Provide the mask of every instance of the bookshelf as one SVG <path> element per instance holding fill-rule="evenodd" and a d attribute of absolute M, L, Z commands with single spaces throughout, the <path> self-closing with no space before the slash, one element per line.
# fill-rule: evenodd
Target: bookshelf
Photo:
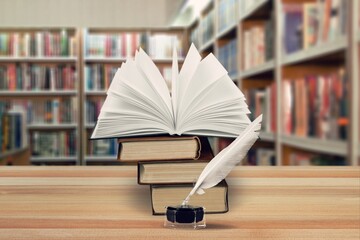
<path fill-rule="evenodd" d="M 183 61 L 185 48 L 188 44 L 185 29 L 181 28 L 161 29 L 114 29 L 90 28 L 83 30 L 82 37 L 83 41 L 82 54 L 82 84 L 81 98 L 83 103 L 82 108 L 82 121 L 81 125 L 83 142 L 82 164 L 87 165 L 96 165 L 119 164 L 116 160 L 117 148 L 117 142 L 115 139 L 107 140 L 89 140 L 101 107 L 106 96 L 106 92 L 113 77 L 116 71 L 126 59 L 128 57 L 133 57 L 135 50 L 140 47 L 146 51 L 153 60 L 162 73 L 170 88 L 171 76 L 172 52 L 174 44 L 177 48 L 180 67 Z"/>
<path fill-rule="evenodd" d="M 24 112 L 25 120 L 25 138 L 30 142 L 28 147 L 2 154 L 16 159 L 21 155 L 26 155 L 27 162 L 22 164 L 31 164 L 40 165 L 66 161 L 68 165 L 80 164 L 80 151 L 79 147 L 80 137 L 78 128 L 80 117 L 78 116 L 80 104 L 78 96 L 80 80 L 78 76 L 79 68 L 79 37 L 78 30 L 74 28 L 1 28 L 0 33 L 0 72 L 0 102 L 10 103 L 11 108 L 19 108 Z M 45 146 L 43 152 L 39 146 Z M 62 153 L 59 149 L 63 149 Z"/>
<path fill-rule="evenodd" d="M 209 12 L 214 13 L 212 26 L 215 33 L 213 38 L 207 41 L 201 40 L 201 34 L 197 34 L 199 47 L 204 57 L 211 51 L 220 59 L 222 58 L 220 49 L 228 42 L 233 40 L 237 41 L 237 75 L 235 81 L 243 91 L 251 94 L 246 97 L 251 108 L 251 101 L 262 108 L 260 112 L 271 115 L 269 119 L 265 116 L 267 123 L 260 134 L 260 141 L 255 148 L 274 149 L 276 157 L 276 165 L 324 164 L 328 160 L 329 164 L 359 165 L 360 161 L 359 112 L 359 77 L 358 69 L 360 52 L 359 47 L 360 42 L 359 5 L 358 1 L 339 1 L 339 6 L 329 6 L 337 9 L 337 24 L 319 27 L 315 37 L 310 33 L 314 8 L 324 7 L 314 4 L 318 1 L 306 0 L 297 1 L 287 0 L 264 0 L 250 1 L 240 0 L 236 1 L 238 11 L 235 22 L 230 22 L 219 30 L 219 19 L 232 18 L 221 14 L 230 14 L 224 9 L 224 4 L 230 6 L 232 1 L 212 0 L 189 28 L 190 36 L 195 29 L 198 33 L 202 32 L 203 21 L 209 21 L 206 17 Z M 308 119 L 302 116 L 299 109 L 303 109 L 310 101 L 305 104 L 298 100 L 298 105 L 290 105 L 294 115 L 298 111 L 298 125 L 289 133 L 285 127 L 284 102 L 286 102 L 282 93 L 285 89 L 294 91 L 295 85 L 304 89 L 309 89 L 310 76 L 316 76 L 318 82 L 331 86 L 337 86 L 345 91 L 340 94 L 337 90 L 324 92 L 317 101 L 331 100 L 332 112 L 327 114 L 325 120 L 311 116 L 314 121 L 321 121 L 322 131 L 309 129 Z M 292 24 L 300 24 L 294 15 L 301 13 L 306 10 L 306 27 L 300 28 L 303 35 L 296 41 L 300 41 L 299 47 L 288 43 L 287 36 L 298 32 L 291 32 Z M 217 139 L 220 149 L 228 144 L 229 140 Z M 298 90 L 297 97 L 306 96 L 306 90 Z M 251 48 L 262 49 L 260 54 L 246 50 Z M 298 129 L 302 120 L 306 131 Z M 245 59 L 250 55 L 255 55 L 254 59 Z M 264 107 L 263 106 L 270 98 L 271 103 Z M 272 36 L 268 34 L 267 28 L 273 32 Z M 331 125 L 326 121 L 333 118 Z M 255 39 L 265 39 L 264 43 Z M 325 15 L 318 18 L 325 19 Z M 310 119 L 308 111 L 306 116 Z"/>

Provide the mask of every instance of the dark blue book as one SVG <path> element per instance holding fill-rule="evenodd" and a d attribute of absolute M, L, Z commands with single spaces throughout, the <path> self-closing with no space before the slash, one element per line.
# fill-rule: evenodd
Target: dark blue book
<path fill-rule="evenodd" d="M 295 52 L 301 49 L 302 49 L 302 34 L 303 18 L 302 9 L 303 9 L 301 4 L 285 4 L 283 8 L 284 12 L 284 28 L 283 35 L 284 39 L 285 51 L 288 54 Z"/>

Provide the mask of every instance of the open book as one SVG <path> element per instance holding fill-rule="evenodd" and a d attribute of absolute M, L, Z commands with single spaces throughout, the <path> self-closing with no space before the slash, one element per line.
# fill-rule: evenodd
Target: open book
<path fill-rule="evenodd" d="M 174 135 L 197 135 L 227 137 L 236 137 L 249 125 L 250 121 L 247 115 L 250 113 L 243 94 L 230 78 L 224 68 L 214 55 L 210 54 L 202 60 L 199 53 L 193 44 L 192 44 L 179 73 L 177 54 L 174 49 L 172 68 L 172 85 L 170 93 L 166 83 L 159 70 L 149 56 L 141 49 L 135 53 L 135 59 L 128 59 L 117 71 L 107 93 L 107 97 L 103 105 L 91 139 L 104 138 L 127 137 L 145 135 L 167 134 Z"/>

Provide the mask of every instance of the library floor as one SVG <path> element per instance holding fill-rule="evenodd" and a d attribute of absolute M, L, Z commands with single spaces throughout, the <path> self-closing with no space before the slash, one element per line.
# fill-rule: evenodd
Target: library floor
<path fill-rule="evenodd" d="M 238 167 L 228 176 L 230 212 L 223 214 L 207 214 L 207 228 L 199 230 L 171 230 L 163 227 L 163 216 L 152 216 L 148 186 L 137 186 L 136 166 L 104 167 L 0 167 L 0 239 L 92 239 L 261 239 L 359 239 L 360 235 L 360 167 Z"/>

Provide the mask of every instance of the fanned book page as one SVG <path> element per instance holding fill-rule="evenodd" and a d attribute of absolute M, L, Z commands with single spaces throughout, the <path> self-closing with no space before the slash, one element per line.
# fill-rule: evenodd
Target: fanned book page
<path fill-rule="evenodd" d="M 127 137 L 145 135 L 165 134 L 176 135 L 197 135 L 227 137 L 236 137 L 251 123 L 247 115 L 250 113 L 243 94 L 233 82 L 224 68 L 214 55 L 210 54 L 202 60 L 200 55 L 195 46 L 192 44 L 179 73 L 178 68 L 178 61 L 175 49 L 172 66 L 172 84 L 171 95 L 161 73 L 149 56 L 141 49 L 135 53 L 135 59 L 128 59 L 117 71 L 107 93 L 107 97 L 103 105 L 91 139 L 104 138 Z"/>

